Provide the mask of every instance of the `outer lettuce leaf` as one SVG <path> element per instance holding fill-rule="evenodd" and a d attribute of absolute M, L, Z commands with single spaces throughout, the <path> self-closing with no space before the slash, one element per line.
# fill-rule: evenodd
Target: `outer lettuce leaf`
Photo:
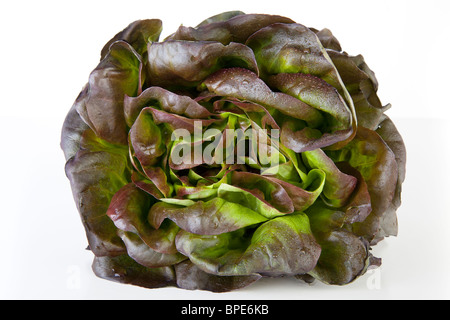
<path fill-rule="evenodd" d="M 369 251 L 369 245 L 366 240 L 342 228 L 345 221 L 345 213 L 328 208 L 319 201 L 313 206 L 306 211 L 311 223 L 311 229 L 322 250 L 321 254 L 316 266 L 309 274 L 315 278 L 327 284 L 342 285 L 348 284 L 364 273 L 370 264 L 371 258 Z"/>
<path fill-rule="evenodd" d="M 147 43 L 151 42 L 155 42 L 159 40 L 159 37 L 162 31 L 162 21 L 158 19 L 152 19 L 148 20 L 139 20 L 132 23 L 126 28 L 122 31 L 115 35 L 104 47 L 101 52 L 101 61 L 107 56 L 111 45 L 117 41 L 121 40 L 126 42 L 130 44 L 136 51 L 139 55 L 144 56 L 147 50 Z"/>
<path fill-rule="evenodd" d="M 307 216 L 302 213 L 276 218 L 267 222 L 257 229 L 253 235 L 250 245 L 243 256 L 243 260 L 247 259 L 261 261 L 263 268 L 258 264 L 259 273 L 270 275 L 289 275 L 306 273 L 315 266 L 322 250 L 312 234 Z M 241 261 L 240 266 L 245 265 Z"/>
<path fill-rule="evenodd" d="M 153 86 L 160 86 L 165 88 L 186 87 L 195 87 L 211 74 L 223 68 L 230 67 L 240 67 L 247 68 L 257 73 L 258 69 L 256 61 L 252 50 L 243 44 L 235 43 L 231 43 L 225 46 L 219 42 L 206 42 L 172 41 L 150 44 L 148 50 L 148 57 L 149 61 L 147 68 L 149 75 L 149 80 Z"/>
<path fill-rule="evenodd" d="M 245 15 L 239 14 L 229 19 L 225 16 L 220 17 L 207 24 L 202 24 L 196 28 L 193 28 L 181 26 L 175 34 L 171 35 L 168 39 L 176 40 L 199 41 L 218 41 L 226 45 L 232 42 L 245 43 L 248 38 L 254 33 L 260 29 L 275 23 L 294 23 L 294 21 L 288 18 L 274 15 L 254 14 L 249 14 Z"/>
<path fill-rule="evenodd" d="M 142 266 L 126 255 L 115 257 L 95 257 L 92 268 L 94 272 L 98 277 L 116 282 L 135 285 L 147 288 L 157 288 L 171 286 L 176 286 L 176 277 L 173 267 L 149 268 Z"/>
<path fill-rule="evenodd" d="M 157 230 L 151 227 L 147 220 L 148 212 L 155 202 L 155 199 L 134 185 L 134 182 L 126 185 L 117 192 L 112 199 L 107 212 L 108 217 L 112 220 L 117 228 L 122 231 L 120 234 L 121 238 L 125 238 L 129 241 L 124 241 L 128 248 L 132 245 L 136 246 L 141 244 L 129 233 L 137 234 L 148 247 L 160 253 L 175 254 L 176 250 L 174 240 L 179 228 L 172 223 L 168 223 Z"/>
<path fill-rule="evenodd" d="M 376 237 L 376 242 L 384 238 L 384 237 L 397 234 L 398 227 L 397 223 L 396 212 L 401 204 L 401 197 L 402 185 L 405 179 L 406 173 L 406 160 L 407 160 L 405 144 L 401 136 L 393 123 L 388 116 L 384 115 L 376 131 L 383 139 L 392 151 L 394 153 L 397 164 L 398 172 L 398 178 L 394 196 L 390 205 L 387 211 L 384 215 L 380 223 L 380 231 Z"/>
<path fill-rule="evenodd" d="M 313 28 L 309 29 L 314 32 L 316 34 L 320 41 L 323 46 L 328 49 L 334 50 L 339 52 L 343 50 L 337 38 L 332 34 L 331 30 L 330 30 L 326 28 L 321 30 L 320 31 Z"/>
<path fill-rule="evenodd" d="M 66 174 L 70 181 L 75 201 L 85 227 L 90 248 L 96 256 L 112 256 L 119 255 L 124 253 L 124 247 L 122 242 L 116 233 L 116 228 L 106 214 L 108 208 L 112 198 L 120 188 L 129 183 L 130 169 L 128 158 L 128 152 L 124 147 L 110 144 L 95 136 L 95 134 L 89 129 L 84 132 L 80 142 L 80 150 L 66 163 Z"/>
<path fill-rule="evenodd" d="M 226 292 L 243 288 L 259 280 L 261 277 L 260 275 L 238 276 L 217 276 L 203 271 L 194 264 L 189 261 L 185 261 L 175 265 L 176 278 L 178 287 L 189 290 L 205 290 L 215 292 Z"/>
<path fill-rule="evenodd" d="M 377 95 L 378 84 L 374 74 L 368 67 L 361 55 L 357 56 L 350 56 L 346 53 L 337 52 L 329 49 L 327 52 L 335 65 L 344 83 L 354 102 L 356 115 L 358 120 L 358 124 L 369 129 L 375 130 L 383 114 L 389 106 L 383 107 Z"/>
<path fill-rule="evenodd" d="M 87 87 L 85 87 L 79 95 L 76 100 L 66 117 L 63 126 L 61 136 L 61 147 L 64 153 L 66 161 L 73 157 L 78 151 L 80 147 L 80 142 L 82 134 L 86 131 L 89 127 L 81 118 L 77 111 L 79 105 L 84 104 L 87 96 Z"/>
<path fill-rule="evenodd" d="M 157 252 L 159 251 L 154 250 L 149 246 L 137 235 L 133 233 L 129 232 L 119 231 L 119 235 L 127 248 L 127 253 L 133 260 L 142 265 L 149 268 L 154 268 L 170 266 L 178 263 L 182 261 L 188 259 L 184 256 L 176 252 L 172 254 Z"/>
<path fill-rule="evenodd" d="M 224 12 L 213 16 L 201 22 L 196 28 L 202 27 L 204 26 L 212 23 L 223 22 L 240 15 L 245 15 L 245 13 L 241 11 L 227 11 L 229 12 Z"/>
<path fill-rule="evenodd" d="M 263 224 L 252 234 L 243 229 L 214 236 L 197 235 L 181 230 L 176 239 L 177 249 L 186 256 L 199 268 L 208 273 L 225 276 L 236 275 L 246 275 L 259 274 L 271 276 L 284 275 L 292 275 L 309 272 L 315 266 L 320 254 L 320 247 L 312 236 L 307 216 L 301 213 L 293 215 L 278 217 Z"/>
<path fill-rule="evenodd" d="M 397 235 L 396 217 L 393 224 L 388 226 L 381 223 L 384 220 L 391 220 L 386 215 L 392 214 L 392 210 L 388 210 L 394 198 L 398 179 L 398 167 L 395 155 L 384 141 L 376 132 L 359 126 L 356 136 L 346 147 L 341 150 L 328 152 L 328 154 L 335 162 L 346 161 L 354 168 L 360 172 L 364 179 L 371 197 L 372 212 L 364 222 L 353 224 L 353 232 L 358 235 L 363 236 L 370 242 L 375 241 L 378 233 L 383 232 L 389 235 Z"/>
<path fill-rule="evenodd" d="M 302 25 L 298 24 L 287 24 L 277 23 L 261 29 L 253 34 L 246 43 L 254 52 L 261 74 L 264 78 L 269 75 L 274 75 L 282 73 L 300 73 L 309 74 L 321 78 L 333 86 L 341 93 L 345 93 L 339 74 L 325 50 L 314 32 Z M 347 96 L 342 95 L 348 104 Z"/>
<path fill-rule="evenodd" d="M 112 143 L 127 145 L 127 130 L 124 115 L 123 107 L 125 95 L 132 96 L 139 94 L 141 89 L 141 75 L 142 63 L 139 55 L 127 42 L 119 41 L 111 45 L 109 52 L 96 68 L 90 75 L 87 89 L 86 98 L 83 103 L 79 104 L 77 110 L 81 117 L 100 138 Z"/>
<path fill-rule="evenodd" d="M 393 200 L 393 204 L 396 209 L 401 206 L 401 188 L 406 176 L 406 164 L 407 160 L 406 149 L 403 139 L 392 121 L 388 116 L 384 115 L 378 126 L 376 131 L 389 147 L 395 156 L 398 167 L 398 177 L 396 189 L 395 196 Z"/>
<path fill-rule="evenodd" d="M 367 242 L 358 237 L 352 233 L 344 230 L 333 231 L 322 238 L 317 238 L 322 250 L 322 254 L 315 268 L 310 274 L 315 278 L 327 284 L 344 285 L 352 282 L 365 273 L 370 264 L 369 246 Z"/>

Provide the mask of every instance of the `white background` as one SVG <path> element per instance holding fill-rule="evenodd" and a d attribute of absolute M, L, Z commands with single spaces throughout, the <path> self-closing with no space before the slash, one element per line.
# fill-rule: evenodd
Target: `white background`
<path fill-rule="evenodd" d="M 122 1 L 79 0 L 75 1 L 3 1 L 0 10 L 0 64 L 0 122 L 1 155 L 0 160 L 0 245 L 0 298 L 5 299 L 413 299 L 450 299 L 450 216 L 449 131 L 450 53 L 449 1 L 380 0 L 376 1 L 347 0 L 243 1 L 228 0 L 224 1 Z M 309 27 L 330 28 L 349 54 L 363 54 L 370 67 L 376 72 L 380 85 L 379 95 L 383 103 L 392 103 L 393 108 L 386 113 L 393 119 L 404 138 L 408 152 L 407 179 L 404 186 L 402 207 L 398 211 L 400 231 L 398 238 L 389 238 L 374 248 L 374 254 L 383 258 L 382 268 L 345 287 L 332 287 L 317 283 L 309 285 L 290 279 L 265 279 L 243 290 L 225 294 L 167 288 L 152 290 L 114 283 L 96 278 L 91 271 L 92 254 L 84 249 L 87 244 L 83 228 L 74 204 L 69 183 L 64 174 L 64 157 L 59 147 L 60 131 L 65 115 L 98 62 L 101 48 L 113 36 L 134 20 L 159 17 L 164 23 L 163 38 L 176 30 L 179 25 L 194 26 L 209 16 L 228 10 L 241 10 L 247 13 L 263 13 L 283 15 Z"/>

